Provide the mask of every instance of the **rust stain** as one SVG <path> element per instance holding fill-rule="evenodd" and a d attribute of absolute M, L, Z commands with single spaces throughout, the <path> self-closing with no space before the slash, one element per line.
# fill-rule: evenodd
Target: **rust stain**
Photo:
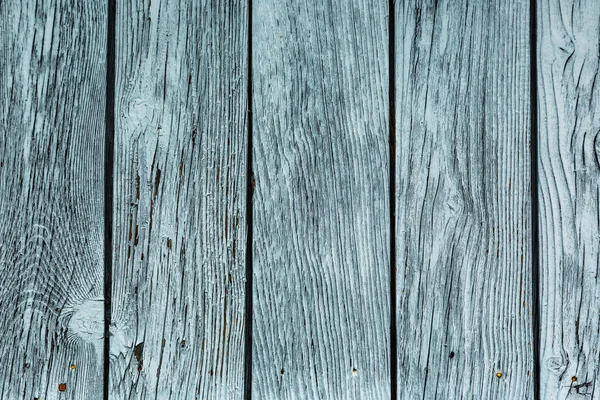
<path fill-rule="evenodd" d="M 58 390 L 61 392 L 65 392 L 67 388 L 67 387 L 66 383 L 62 383 L 58 385 Z"/>

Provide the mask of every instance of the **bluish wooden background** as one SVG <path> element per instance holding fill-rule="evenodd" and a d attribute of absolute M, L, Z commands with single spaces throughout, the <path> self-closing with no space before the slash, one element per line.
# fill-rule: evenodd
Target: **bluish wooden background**
<path fill-rule="evenodd" d="M 417 0 L 277 1 L 139 0 L 8 0 L 0 3 L 0 396 L 5 399 L 463 399 L 600 399 L 595 387 L 600 370 L 600 82 L 600 5 L 597 0 Z"/>

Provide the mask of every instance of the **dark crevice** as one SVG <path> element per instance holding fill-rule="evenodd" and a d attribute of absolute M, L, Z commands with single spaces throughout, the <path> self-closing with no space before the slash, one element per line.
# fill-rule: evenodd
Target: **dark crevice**
<path fill-rule="evenodd" d="M 397 339 L 396 316 L 397 303 L 396 292 L 396 217 L 395 213 L 396 201 L 396 159 L 395 104 L 395 15 L 394 0 L 389 0 L 388 7 L 388 28 L 389 42 L 388 53 L 389 63 L 388 67 L 389 79 L 389 178 L 390 236 L 390 368 L 391 390 L 391 398 L 395 400 L 398 394 L 397 389 L 397 365 L 398 361 L 397 352 Z"/>
<path fill-rule="evenodd" d="M 108 0 L 107 30 L 106 77 L 105 131 L 104 166 L 104 289 L 104 333 L 103 398 L 108 400 L 109 393 L 110 339 L 109 330 L 111 323 L 111 317 L 112 271 L 113 254 L 112 249 L 113 239 L 112 235 L 113 219 L 113 179 L 114 157 L 114 105 L 115 83 L 115 38 L 116 0 Z"/>
<path fill-rule="evenodd" d="M 533 346 L 533 368 L 534 390 L 534 399 L 540 399 L 540 306 L 539 289 L 540 285 L 539 256 L 539 222 L 538 218 L 539 210 L 538 185 L 538 99 L 537 89 L 538 87 L 537 76 L 537 15 L 536 0 L 530 0 L 530 111 L 531 124 L 530 145 L 531 213 L 532 277 L 532 324 Z"/>
<path fill-rule="evenodd" d="M 247 115 L 246 119 L 247 127 L 246 181 L 246 223 L 247 229 L 245 263 L 245 273 L 246 277 L 245 288 L 245 348 L 244 367 L 244 399 L 250 400 L 252 396 L 251 392 L 252 384 L 252 319 L 253 313 L 252 309 L 253 255 L 252 251 L 253 239 L 253 182 L 254 178 L 252 164 L 252 52 L 252 1 L 248 0 L 247 25 Z"/>

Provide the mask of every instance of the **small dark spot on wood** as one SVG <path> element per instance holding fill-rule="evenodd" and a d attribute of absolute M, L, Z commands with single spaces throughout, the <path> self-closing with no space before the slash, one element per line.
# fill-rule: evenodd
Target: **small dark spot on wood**
<path fill-rule="evenodd" d="M 185 340 L 182 340 L 180 344 L 182 348 L 185 348 L 186 342 Z"/>
<path fill-rule="evenodd" d="M 167 248 L 170 249 L 172 248 L 172 241 L 171 239 L 167 239 Z"/>
<path fill-rule="evenodd" d="M 284 369 L 281 369 L 280 374 L 283 375 L 284 373 Z"/>
<path fill-rule="evenodd" d="M 140 372 L 142 371 L 142 366 L 140 365 L 139 364 L 137 369 L 139 373 Z"/>
<path fill-rule="evenodd" d="M 188 80 L 188 85 L 191 85 L 192 81 L 192 77 L 193 76 L 189 75 Z"/>
<path fill-rule="evenodd" d="M 24 367 L 25 365 L 25 368 L 29 369 L 27 368 L 30 368 L 31 365 L 29 364 L 31 363 L 25 363 Z"/>
<path fill-rule="evenodd" d="M 357 372 L 357 370 L 358 369 L 354 368 L 353 367 L 352 372 L 355 376 Z"/>
<path fill-rule="evenodd" d="M 574 375 L 571 379 L 572 382 L 576 382 L 577 381 L 577 377 L 575 376 Z"/>
<path fill-rule="evenodd" d="M 141 342 L 135 346 L 133 352 L 136 359 L 138 363 L 138 370 L 140 370 L 143 364 L 143 356 L 144 342 Z"/>
<path fill-rule="evenodd" d="M 230 274 L 228 274 L 228 279 L 229 283 L 232 283 L 232 275 Z"/>
<path fill-rule="evenodd" d="M 136 199 L 139 200 L 140 198 L 140 178 L 139 173 L 136 177 Z"/>
<path fill-rule="evenodd" d="M 157 170 L 155 180 L 154 194 L 154 198 L 155 200 L 158 194 L 158 190 L 160 183 L 161 175 L 161 171 L 158 167 Z"/>
<path fill-rule="evenodd" d="M 144 258 L 144 254 L 142 251 L 141 255 L 141 259 L 143 262 Z"/>
<path fill-rule="evenodd" d="M 212 377 L 213 373 L 213 370 L 212 369 L 209 371 L 209 375 L 211 375 Z"/>
<path fill-rule="evenodd" d="M 61 392 L 65 392 L 67 388 L 67 387 L 66 383 L 62 383 L 58 385 L 58 390 Z"/>
<path fill-rule="evenodd" d="M 453 359 L 455 355 L 456 354 L 452 351 L 451 353 L 450 351 L 449 358 L 452 359 Z"/>

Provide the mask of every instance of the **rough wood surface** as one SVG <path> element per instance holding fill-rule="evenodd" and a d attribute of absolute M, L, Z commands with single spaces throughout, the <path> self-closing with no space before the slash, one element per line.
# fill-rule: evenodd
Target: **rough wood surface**
<path fill-rule="evenodd" d="M 69 1 L 0 1 L 0 325 L 0 399 L 89 399 L 102 398 L 103 332 L 103 179 L 106 49 L 106 5 L 102 2 L 83 2 L 75 7 Z"/>
<path fill-rule="evenodd" d="M 524 0 L 480 1 L 416 0 L 396 3 L 397 205 L 397 262 L 398 398 L 485 399 L 524 399 L 533 397 L 532 299 L 531 256 L 529 57 L 529 2 Z"/>
<path fill-rule="evenodd" d="M 541 399 L 600 399 L 600 389 L 596 387 L 600 366 L 600 284 L 598 274 L 600 259 L 600 77 L 600 4 L 596 0 L 580 1 L 539 0 L 538 5 L 538 44 L 539 163 L 540 237 L 541 368 Z"/>
<path fill-rule="evenodd" d="M 378 0 L 341 2 L 328 0 L 320 2 L 258 0 L 253 2 L 253 151 L 254 191 L 253 373 L 252 398 L 369 399 L 390 398 L 389 356 L 389 226 L 388 143 L 387 2 Z"/>
<path fill-rule="evenodd" d="M 119 1 L 117 11 L 115 174 L 113 297 L 109 389 L 112 398 L 165 399 L 241 398 L 243 386 L 243 358 L 245 251 L 245 206 L 247 10 L 245 1 L 215 1 L 211 2 L 147 0 L 143 1 Z"/>

